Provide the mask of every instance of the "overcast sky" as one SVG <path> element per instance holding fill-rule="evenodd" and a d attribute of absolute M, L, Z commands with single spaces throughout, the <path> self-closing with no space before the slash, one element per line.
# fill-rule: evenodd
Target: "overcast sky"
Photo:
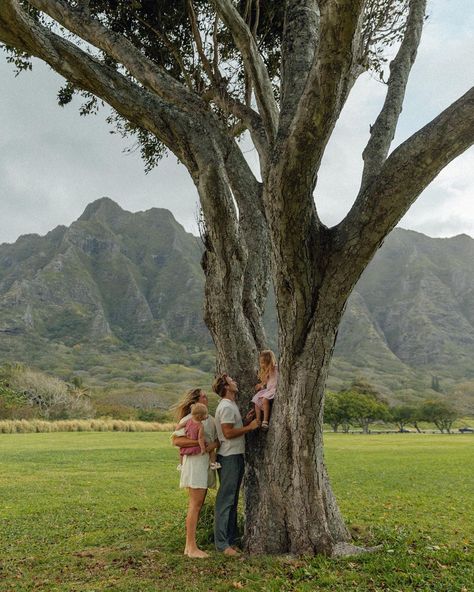
<path fill-rule="evenodd" d="M 158 207 L 169 208 L 188 231 L 196 232 L 197 193 L 185 169 L 170 155 L 153 171 L 145 176 L 139 154 L 123 153 L 131 143 L 111 133 L 105 121 L 107 110 L 94 117 L 80 117 L 74 104 L 62 109 L 56 105 L 56 94 L 62 83 L 60 78 L 42 63 L 35 62 L 33 72 L 26 72 L 15 78 L 13 70 L 0 53 L 0 242 L 14 242 L 20 234 L 33 233 L 43 234 L 60 224 L 68 225 L 78 218 L 88 203 L 104 195 L 112 198 L 125 209 L 135 211 Z M 417 60 L 412 72 L 394 146 L 425 124 L 471 87 L 474 79 L 474 12 L 472 0 L 430 0 L 429 9 L 430 17 L 426 24 Z M 369 124 L 373 123 L 384 98 L 385 87 L 368 75 L 359 80 L 345 108 L 324 158 L 316 195 L 319 213 L 328 226 L 337 223 L 348 210 L 357 191 L 362 167 L 361 153 L 368 139 Z M 462 233 L 474 236 L 474 152 L 472 148 L 447 167 L 421 196 L 399 225 L 433 236 L 451 236 Z M 256 153 L 250 149 L 246 156 L 256 168 Z"/>

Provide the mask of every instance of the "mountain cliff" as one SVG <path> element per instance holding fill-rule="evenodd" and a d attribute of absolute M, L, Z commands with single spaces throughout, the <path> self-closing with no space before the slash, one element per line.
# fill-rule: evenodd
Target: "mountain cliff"
<path fill-rule="evenodd" d="M 102 198 L 88 205 L 81 217 L 69 227 L 59 226 L 44 236 L 24 235 L 13 244 L 0 244 L 0 354 L 5 359 L 16 359 L 47 368 L 56 359 L 55 369 L 63 372 L 99 367 L 110 353 L 139 352 L 141 357 L 152 356 L 157 363 L 181 362 L 211 370 L 212 343 L 202 320 L 203 276 L 200 266 L 201 248 L 199 239 L 186 232 L 169 211 L 156 208 L 143 212 L 126 212 L 110 199 Z M 344 385 L 355 376 L 362 375 L 399 400 L 424 396 L 431 385 L 431 376 L 437 376 L 445 387 L 474 381 L 474 239 L 463 235 L 448 239 L 436 239 L 410 231 L 395 228 L 364 273 L 349 300 L 339 333 L 329 384 L 334 388 Z M 276 344 L 276 323 L 271 301 L 265 317 L 271 344 Z"/>

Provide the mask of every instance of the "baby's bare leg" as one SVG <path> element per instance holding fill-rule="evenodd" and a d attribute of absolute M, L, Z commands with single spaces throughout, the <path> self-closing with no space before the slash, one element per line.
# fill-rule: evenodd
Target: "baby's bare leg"
<path fill-rule="evenodd" d="M 206 447 L 205 438 L 203 425 L 201 423 L 201 426 L 199 430 L 198 439 L 199 445 L 201 449 L 201 453 L 204 454 L 206 450 Z"/>

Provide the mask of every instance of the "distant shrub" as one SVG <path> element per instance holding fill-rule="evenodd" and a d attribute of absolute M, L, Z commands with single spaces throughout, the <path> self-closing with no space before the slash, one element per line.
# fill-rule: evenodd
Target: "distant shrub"
<path fill-rule="evenodd" d="M 138 420 L 142 421 L 151 422 L 169 422 L 171 419 L 169 412 L 161 411 L 150 409 L 138 409 Z"/>
<path fill-rule="evenodd" d="M 93 404 L 96 417 L 101 418 L 107 418 L 123 420 L 135 420 L 140 419 L 137 414 L 137 410 L 129 406 L 118 404 L 118 403 L 98 401 L 94 401 Z"/>
<path fill-rule="evenodd" d="M 40 416 L 46 419 L 70 419 L 74 418 L 83 419 L 93 417 L 94 411 L 90 399 L 85 395 L 84 390 L 69 386 L 58 378 L 18 365 L 4 369 L 4 380 L 8 380 L 9 388 L 38 410 Z"/>

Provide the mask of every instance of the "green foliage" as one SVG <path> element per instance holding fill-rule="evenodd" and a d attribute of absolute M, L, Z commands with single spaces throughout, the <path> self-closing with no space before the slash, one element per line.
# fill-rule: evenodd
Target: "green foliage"
<path fill-rule="evenodd" d="M 186 492 L 178 490 L 177 451 L 169 444 L 169 433 L 85 433 L 0 435 L 2 457 L 0 487 L 2 535 L 0 539 L 1 575 L 0 589 L 21 592 L 71 592 L 75 590 L 112 590 L 116 592 L 198 592 L 242 590 L 249 592 L 453 592 L 470 591 L 474 575 L 474 526 L 467 510 L 474 506 L 472 437 L 431 435 L 351 436 L 332 434 L 326 435 L 326 460 L 334 492 L 357 545 L 383 545 L 376 553 L 342 559 L 299 557 L 246 557 L 241 561 L 230 561 L 215 552 L 211 540 L 213 491 L 198 527 L 198 540 L 212 557 L 198 563 L 183 556 L 184 521 L 188 500 Z"/>
<path fill-rule="evenodd" d="M 396 423 L 402 432 L 407 424 L 411 424 L 416 426 L 418 421 L 420 420 L 420 416 L 419 409 L 413 406 L 405 405 L 398 405 L 390 408 L 390 413 L 392 418 Z"/>
<path fill-rule="evenodd" d="M 80 2 L 75 8 L 94 17 L 115 34 L 121 34 L 140 52 L 197 95 L 208 97 L 210 89 L 232 100 L 239 100 L 245 103 L 248 86 L 244 71 L 242 55 L 236 49 L 231 34 L 216 14 L 213 3 L 208 0 L 195 0 L 191 3 L 181 0 L 92 0 L 82 7 Z M 409 0 L 372 0 L 367 2 L 361 33 L 360 54 L 356 57 L 361 68 L 376 72 L 382 80 L 387 59 L 387 48 L 401 40 L 405 27 Z M 274 97 L 279 101 L 282 64 L 282 38 L 285 16 L 285 3 L 268 0 L 251 1 L 239 0 L 236 7 L 252 32 L 273 84 Z M 155 167 L 167 149 L 156 137 L 114 113 L 108 120 L 121 135 L 134 137 L 137 143 L 129 150 L 140 149 L 147 172 Z M 80 108 L 81 115 L 97 112 L 100 101 L 68 81 L 58 92 L 58 101 L 61 106 L 70 103 L 74 94 L 82 96 L 84 102 Z M 56 34 L 62 33 L 81 48 L 85 45 L 82 40 L 66 31 L 43 13 L 23 2 L 23 7 L 41 26 L 53 29 Z M 17 72 L 31 69 L 31 57 L 13 48 L 7 48 L 9 61 L 15 65 Z M 237 122 L 236 118 L 214 104 L 213 111 L 230 129 Z M 89 49 L 110 68 L 118 69 L 118 64 L 107 53 L 96 48 Z M 203 51 L 197 51 L 192 22 L 198 27 Z"/>
<path fill-rule="evenodd" d="M 441 400 L 430 400 L 423 403 L 420 408 L 420 419 L 429 422 L 434 423 L 438 429 L 442 432 L 446 431 L 450 433 L 452 425 L 456 418 L 459 416 L 455 409 L 447 403 Z"/>
<path fill-rule="evenodd" d="M 350 389 L 337 392 L 328 392 L 326 396 L 324 415 L 324 421 L 332 426 L 333 431 L 337 432 L 338 427 L 342 425 L 344 432 L 349 432 L 349 425 L 358 425 L 366 434 L 369 430 L 370 424 L 376 421 L 390 421 L 390 414 L 387 402 L 380 397 L 380 395 L 372 385 L 366 381 L 361 379 L 357 379 L 353 381 Z"/>

